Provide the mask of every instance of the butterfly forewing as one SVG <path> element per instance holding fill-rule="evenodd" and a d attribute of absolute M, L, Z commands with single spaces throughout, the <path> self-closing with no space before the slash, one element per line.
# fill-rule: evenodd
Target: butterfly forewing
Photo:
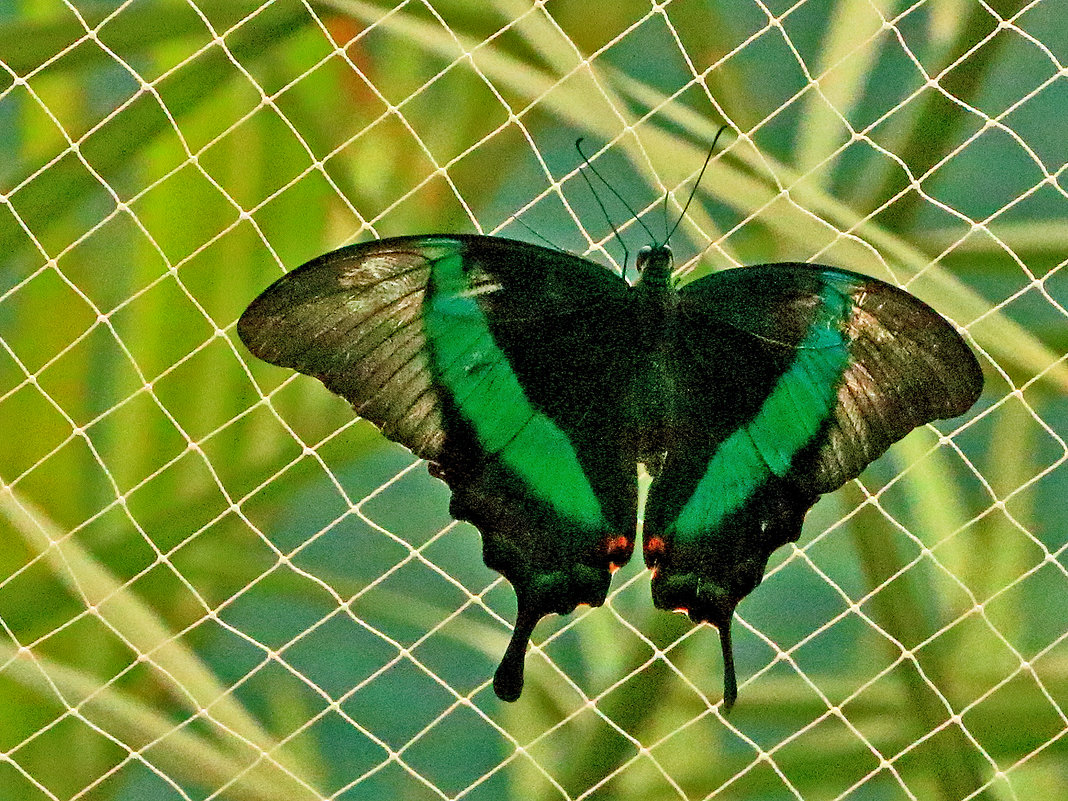
<path fill-rule="evenodd" d="M 774 264 L 729 270 L 683 289 L 682 304 L 692 340 L 704 314 L 717 314 L 729 325 L 767 342 L 777 342 L 798 352 L 792 371 L 783 372 L 783 387 L 794 387 L 795 394 L 833 377 L 834 403 L 820 422 L 820 433 L 792 458 L 791 479 L 814 493 L 828 493 L 856 476 L 893 443 L 919 425 L 964 414 L 978 398 L 983 382 L 981 370 L 970 349 L 949 323 L 920 300 L 902 290 L 872 278 L 842 270 L 806 264 Z M 820 408 L 796 404 L 798 419 L 807 419 Z"/>

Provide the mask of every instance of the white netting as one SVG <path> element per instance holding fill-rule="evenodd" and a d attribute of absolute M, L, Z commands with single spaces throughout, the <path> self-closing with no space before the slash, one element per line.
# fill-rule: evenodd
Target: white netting
<path fill-rule="evenodd" d="M 1064 736 L 1068 728 L 1068 572 L 1065 567 L 1066 345 L 1068 43 L 1064 0 L 930 0 L 909 5 L 873 0 L 677 0 L 668 4 L 436 0 L 388 5 L 358 0 L 22 0 L 0 8 L 0 618 L 0 797 L 7 799 L 755 798 L 842 799 L 1043 799 L 1068 797 Z M 448 490 L 313 380 L 256 362 L 238 342 L 233 325 L 247 303 L 284 270 L 349 241 L 407 233 L 474 230 L 549 241 L 619 267 L 622 252 L 578 173 L 577 136 L 654 232 L 677 213 L 714 132 L 724 121 L 732 131 L 672 244 L 685 274 L 738 263 L 803 259 L 858 269 L 908 287 L 966 330 L 988 377 L 983 399 L 965 418 L 919 430 L 810 514 L 800 543 L 775 555 L 763 585 L 740 606 L 735 626 L 741 701 L 723 718 L 716 632 L 653 610 L 640 558 L 617 573 L 607 605 L 540 623 L 527 662 L 528 684 L 518 704 L 501 704 L 488 684 L 515 614 L 511 588 L 482 564 L 477 532 L 448 518 Z M 608 199 L 631 253 L 648 237 Z"/>

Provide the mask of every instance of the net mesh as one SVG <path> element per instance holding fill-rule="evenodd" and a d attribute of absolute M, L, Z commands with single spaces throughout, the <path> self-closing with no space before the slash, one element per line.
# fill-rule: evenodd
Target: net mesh
<path fill-rule="evenodd" d="M 1065 566 L 1066 198 L 1064 1 L 677 0 L 661 4 L 439 0 L 388 5 L 354 0 L 150 0 L 21 2 L 0 9 L 0 427 L 0 694 L 0 797 L 16 799 L 709 798 L 884 799 L 1039 799 L 1068 797 L 1064 752 L 1068 718 L 1068 573 Z M 477 532 L 448 518 L 448 490 L 315 381 L 255 361 L 235 337 L 238 314 L 269 281 L 320 252 L 363 238 L 429 231 L 478 231 L 552 243 L 624 270 L 633 251 L 675 220 L 719 125 L 732 132 L 672 241 L 682 275 L 762 260 L 818 261 L 861 270 L 910 289 L 958 324 L 982 360 L 988 388 L 968 416 L 919 429 L 809 515 L 801 541 L 775 554 L 762 587 L 740 606 L 735 625 L 741 701 L 723 716 L 716 632 L 651 608 L 648 572 L 634 562 L 616 574 L 606 606 L 542 621 L 527 657 L 528 684 L 518 704 L 499 703 L 489 684 L 516 609 L 510 586 L 483 565 Z M 605 198 L 618 237 L 580 177 L 579 135 L 594 165 L 638 211 L 637 219 Z"/>

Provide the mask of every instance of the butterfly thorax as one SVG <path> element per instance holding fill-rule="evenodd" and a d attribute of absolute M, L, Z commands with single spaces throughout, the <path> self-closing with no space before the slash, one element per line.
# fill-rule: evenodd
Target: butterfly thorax
<path fill-rule="evenodd" d="M 672 365 L 671 345 L 678 312 L 678 294 L 671 282 L 673 260 L 671 250 L 665 244 L 643 248 L 636 259 L 640 275 L 632 291 L 637 337 L 635 382 L 633 396 L 634 417 L 638 434 L 638 458 L 655 473 L 663 462 L 663 456 L 670 444 L 670 432 L 675 429 L 676 393 Z"/>

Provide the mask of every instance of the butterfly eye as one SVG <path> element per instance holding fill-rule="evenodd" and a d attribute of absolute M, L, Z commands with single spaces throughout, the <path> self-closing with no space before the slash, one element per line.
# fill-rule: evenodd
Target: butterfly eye
<path fill-rule="evenodd" d="M 638 251 L 636 257 L 636 266 L 639 271 L 643 269 L 653 249 L 651 245 L 643 245 Z"/>

